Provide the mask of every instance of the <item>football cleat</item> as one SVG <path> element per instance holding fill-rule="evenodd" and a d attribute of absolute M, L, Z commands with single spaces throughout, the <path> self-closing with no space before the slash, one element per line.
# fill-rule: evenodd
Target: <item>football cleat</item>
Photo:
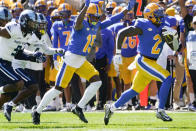
<path fill-rule="evenodd" d="M 31 114 L 33 122 L 33 124 L 37 125 L 40 124 L 40 115 L 36 110 L 37 107 L 35 105 L 32 109 L 32 114 Z"/>
<path fill-rule="evenodd" d="M 104 121 L 105 125 L 108 125 L 109 121 L 110 118 L 113 113 L 111 110 L 111 105 L 107 104 L 105 106 L 105 112 Z"/>
<path fill-rule="evenodd" d="M 196 108 L 193 104 L 189 104 L 188 106 L 188 110 L 191 111 L 196 112 Z"/>
<path fill-rule="evenodd" d="M 165 111 L 166 110 L 160 110 L 162 111 L 157 111 L 156 116 L 157 118 L 162 120 L 165 121 L 172 121 L 172 118 L 167 115 Z"/>
<path fill-rule="evenodd" d="M 82 108 L 81 108 L 76 105 L 76 106 L 71 109 L 73 110 L 71 110 L 73 114 L 77 115 L 80 119 L 82 121 L 85 123 L 88 123 L 88 121 L 85 117 L 83 113 Z"/>
<path fill-rule="evenodd" d="M 8 105 L 8 103 L 6 103 L 3 105 L 4 115 L 8 121 L 11 121 L 11 114 L 13 106 Z"/>

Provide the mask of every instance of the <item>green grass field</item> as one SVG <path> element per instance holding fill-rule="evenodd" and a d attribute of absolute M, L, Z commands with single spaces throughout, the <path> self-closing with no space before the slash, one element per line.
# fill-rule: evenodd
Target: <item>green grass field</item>
<path fill-rule="evenodd" d="M 105 126 L 103 121 L 104 115 L 104 113 L 102 112 L 85 113 L 86 118 L 88 119 L 89 123 L 87 124 L 82 123 L 78 118 L 71 113 L 62 113 L 58 112 L 44 113 L 41 116 L 41 124 L 37 126 L 32 124 L 31 118 L 31 114 L 29 113 L 13 113 L 12 116 L 12 120 L 11 122 L 7 122 L 7 121 L 4 117 L 2 111 L 0 114 L 0 130 L 4 130 L 6 131 L 10 130 L 17 131 L 31 130 L 35 131 L 39 130 L 56 131 L 126 131 L 133 130 L 133 131 L 137 130 L 141 131 L 148 130 L 146 131 L 159 130 L 173 130 L 177 131 L 188 130 L 186 131 L 196 130 L 196 113 L 187 112 L 183 113 L 178 113 L 174 112 L 168 113 L 174 120 L 171 122 L 164 122 L 160 120 L 155 117 L 155 112 L 129 112 L 115 113 L 112 117 L 108 126 Z"/>

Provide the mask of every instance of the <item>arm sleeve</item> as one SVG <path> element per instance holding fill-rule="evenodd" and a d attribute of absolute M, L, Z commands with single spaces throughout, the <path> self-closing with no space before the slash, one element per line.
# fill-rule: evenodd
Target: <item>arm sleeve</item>
<path fill-rule="evenodd" d="M 120 13 L 109 18 L 102 22 L 101 23 L 100 27 L 101 25 L 101 29 L 107 28 L 109 26 L 120 21 L 124 16 L 123 12 Z"/>
<path fill-rule="evenodd" d="M 48 55 L 52 55 L 56 54 L 56 48 L 53 48 L 49 47 L 45 44 L 40 44 L 40 46 L 42 49 L 44 54 Z"/>
<path fill-rule="evenodd" d="M 129 26 L 127 27 L 122 29 L 118 32 L 116 40 L 116 44 L 118 49 L 121 49 L 122 44 L 125 37 L 128 36 L 128 37 L 132 36 L 141 35 L 143 33 L 142 29 L 134 26 Z"/>
<path fill-rule="evenodd" d="M 54 23 L 54 27 L 53 25 L 51 29 L 52 38 L 52 42 L 53 48 L 58 48 L 58 32 L 56 32 L 55 28 L 56 30 L 55 26 L 56 27 Z M 54 54 L 53 56 L 53 60 L 57 60 L 57 54 Z"/>

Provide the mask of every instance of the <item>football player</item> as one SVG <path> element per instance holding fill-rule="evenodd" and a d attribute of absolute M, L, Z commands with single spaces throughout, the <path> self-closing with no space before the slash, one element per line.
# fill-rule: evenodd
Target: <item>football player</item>
<path fill-rule="evenodd" d="M 72 112 L 78 116 L 83 122 L 88 123 L 88 122 L 84 115 L 82 110 L 89 101 L 94 96 L 101 85 L 101 81 L 100 80 L 98 71 L 87 61 L 85 56 L 89 53 L 88 52 L 93 44 L 96 37 L 96 32 L 99 28 L 103 29 L 118 21 L 123 18 L 126 13 L 134 7 L 135 1 L 130 1 L 128 7 L 127 5 L 127 9 L 124 10 L 120 13 L 102 22 L 98 21 L 101 14 L 101 11 L 98 5 L 91 3 L 90 5 L 90 0 L 86 0 L 83 8 L 76 20 L 72 31 L 70 42 L 68 46 L 68 51 L 66 52 L 64 57 L 63 64 L 57 75 L 56 83 L 55 88 L 50 89 L 44 96 L 41 102 L 37 108 L 37 109 L 33 111 L 32 115 L 34 124 L 39 124 L 40 122 L 40 114 L 43 108 L 54 98 L 60 94 L 63 88 L 63 87 L 67 87 L 74 73 L 78 74 L 79 76 L 84 78 L 88 80 L 90 84 L 85 91 L 83 96 L 77 105 L 77 106 L 72 109 Z M 87 20 L 84 20 L 85 15 L 87 15 Z"/>
<path fill-rule="evenodd" d="M 0 26 L 3 27 L 10 21 L 11 21 L 12 17 L 11 13 L 8 12 L 10 11 L 6 9 L 8 8 L 2 7 L 0 7 L 0 15 L 1 13 L 0 18 Z M 12 98 L 12 95 L 9 93 L 5 93 L 1 94 L 0 100 L 0 106 L 1 108 L 3 104 L 8 101 Z M 6 17 L 5 13 L 7 10 L 8 14 Z M 2 92 L 2 88 L 0 88 L 0 93 L 3 93 Z M 1 84 L 2 85 L 3 85 L 2 81 Z M 14 96 L 16 95 L 15 93 Z"/>
<path fill-rule="evenodd" d="M 134 78 L 134 80 L 131 88 L 124 92 L 121 96 L 115 103 L 111 105 L 107 104 L 105 107 L 105 115 L 104 119 L 105 125 L 107 125 L 112 114 L 115 109 L 123 105 L 128 101 L 141 92 L 151 80 L 162 81 L 163 83 L 160 89 L 159 94 L 159 100 L 160 100 L 158 109 L 156 114 L 157 118 L 161 119 L 164 121 L 172 121 L 172 119 L 165 113 L 164 108 L 171 85 L 172 81 L 172 78 L 169 72 L 156 63 L 156 61 L 160 54 L 165 40 L 162 39 L 162 35 L 172 35 L 174 40 L 176 38 L 177 32 L 171 28 L 167 26 L 164 21 L 164 12 L 163 8 L 159 5 L 155 3 L 151 3 L 146 6 L 144 12 L 144 16 L 146 19 L 141 18 L 136 21 L 134 26 L 130 26 L 121 30 L 118 34 L 117 41 L 118 49 L 120 49 L 123 42 L 125 36 L 133 36 L 138 35 L 139 40 L 138 51 L 139 54 L 136 57 L 135 61 L 137 72 Z"/>
<path fill-rule="evenodd" d="M 106 6 L 106 12 L 108 17 L 112 16 L 112 12 L 117 5 L 117 3 L 112 1 L 110 1 Z"/>
<path fill-rule="evenodd" d="M 128 66 L 134 61 L 135 57 L 137 54 L 137 45 L 138 41 L 137 36 L 134 36 L 130 37 L 126 37 L 124 41 L 123 42 L 121 50 L 121 54 L 118 52 L 116 52 L 116 54 L 122 56 L 120 65 L 123 67 L 119 68 L 120 74 L 124 83 L 124 90 L 126 90 L 130 88 L 132 81 L 136 71 L 134 70 L 130 71 L 129 69 L 128 71 Z M 120 23 L 114 25 L 114 34 L 115 32 L 116 36 L 120 29 L 122 29 L 128 26 L 134 25 L 135 22 L 134 17 L 134 13 L 133 11 L 129 11 L 125 16 L 122 23 L 121 21 Z"/>
<path fill-rule="evenodd" d="M 52 39 L 52 43 L 54 48 L 63 48 L 66 52 L 67 50 L 69 41 L 72 29 L 73 23 L 73 22 L 70 18 L 72 13 L 70 4 L 64 3 L 60 5 L 58 9 L 58 12 L 61 18 L 61 21 L 56 21 L 58 22 L 53 23 L 53 25 L 51 29 Z M 55 85 L 56 77 L 57 73 L 59 69 L 60 63 L 62 63 L 62 61 L 61 56 L 54 55 L 53 57 L 54 63 L 54 67 L 56 67 L 51 70 L 50 79 L 51 85 L 53 86 Z M 70 104 L 71 100 L 70 91 L 70 86 L 66 88 L 65 87 L 65 91 L 64 89 L 66 96 L 65 94 L 66 100 L 66 105 L 72 105 Z M 71 111 L 71 108 L 70 109 Z"/>
<path fill-rule="evenodd" d="M 47 24 L 43 24 L 43 20 L 47 23 L 47 21 L 44 15 L 40 14 L 37 15 L 34 11 L 30 10 L 26 10 L 21 13 L 21 14 L 19 18 L 19 24 L 12 22 L 6 24 L 5 28 L 9 37 L 10 37 L 14 39 L 3 38 L 2 36 L 2 43 L 6 42 L 6 45 L 2 44 L 5 50 L 6 47 L 10 52 L 7 52 L 6 57 L 10 58 L 11 59 L 15 58 L 16 59 L 12 60 L 12 65 L 14 69 L 14 71 L 17 75 L 15 76 L 19 76 L 19 80 L 21 80 L 21 78 L 23 83 L 24 83 L 27 88 L 22 89 L 23 87 L 24 86 L 20 87 L 21 90 L 16 97 L 9 102 L 4 104 L 4 114 L 7 120 L 10 121 L 11 119 L 11 114 L 13 106 L 14 106 L 19 102 L 24 99 L 36 92 L 38 88 L 37 82 L 31 76 L 26 74 L 24 70 L 26 64 L 26 60 L 29 60 L 35 62 L 44 62 L 44 57 L 38 52 L 32 53 L 33 57 L 30 56 L 31 52 L 25 50 L 21 50 L 29 54 L 27 55 L 23 54 L 25 53 L 20 53 L 21 49 L 23 49 L 23 42 L 26 43 L 31 43 L 35 46 L 38 46 L 35 48 L 40 48 L 45 51 L 43 52 L 46 54 L 52 55 L 56 53 L 61 53 L 64 51 L 60 49 L 53 49 L 44 44 L 44 42 L 46 43 L 50 42 L 49 36 L 45 35 L 44 35 L 47 28 Z M 18 29 L 22 29 L 28 27 L 25 26 L 30 26 L 28 32 L 28 34 L 25 35 L 29 37 L 25 37 L 24 38 L 23 33 L 27 33 L 27 31 L 23 32 Z M 32 21 L 33 26 L 27 25 L 24 25 L 30 21 Z M 31 27 L 33 27 L 33 29 L 30 28 Z M 38 24 L 36 23 L 39 22 Z M 35 26 L 38 25 L 40 26 Z"/>

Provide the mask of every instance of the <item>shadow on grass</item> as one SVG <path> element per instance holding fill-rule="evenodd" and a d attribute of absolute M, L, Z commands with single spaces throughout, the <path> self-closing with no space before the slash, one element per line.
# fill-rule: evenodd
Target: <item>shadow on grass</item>
<path fill-rule="evenodd" d="M 6 124 L 10 123 L 11 125 L 11 123 L 16 124 L 23 124 L 27 123 L 25 124 L 31 123 L 33 122 L 0 122 L 1 123 L 6 123 Z M 46 123 L 44 124 L 51 123 L 60 123 L 58 122 L 40 122 L 42 123 Z"/>
<path fill-rule="evenodd" d="M 26 129 L 51 129 L 58 128 L 56 129 L 64 128 L 62 129 L 68 128 L 81 129 L 86 127 L 84 126 L 76 126 L 72 125 L 66 126 L 44 126 L 40 125 L 36 126 L 32 125 L 32 126 L 25 127 L 24 125 L 24 127 L 20 126 L 17 128 Z"/>

